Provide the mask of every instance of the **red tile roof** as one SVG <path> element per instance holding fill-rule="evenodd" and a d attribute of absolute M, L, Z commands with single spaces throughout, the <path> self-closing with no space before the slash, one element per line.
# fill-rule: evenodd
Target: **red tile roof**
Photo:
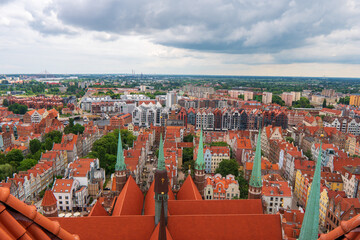
<path fill-rule="evenodd" d="M 65 230 L 56 222 L 52 221 L 36 211 L 36 206 L 29 206 L 16 198 L 10 194 L 10 190 L 7 188 L 0 188 L 0 239 L 18 239 L 37 240 L 50 239 L 48 235 L 53 235 L 59 239 L 66 240 L 76 240 L 80 239 L 77 235 L 73 235 Z"/>
<path fill-rule="evenodd" d="M 112 216 L 129 215 L 141 215 L 142 210 L 143 206 L 144 196 L 143 194 L 137 185 L 134 179 L 130 176 L 127 181 L 124 187 L 119 195 L 116 200 L 113 209 Z"/>
<path fill-rule="evenodd" d="M 262 203 L 260 199 L 254 199 L 252 200 L 214 200 L 208 201 L 188 200 L 180 201 L 178 200 L 168 201 L 168 207 L 170 215 L 201 215 L 224 214 L 262 214 L 263 210 Z"/>
<path fill-rule="evenodd" d="M 71 189 L 74 182 L 74 180 L 72 179 L 56 179 L 55 183 L 53 187 L 53 192 L 56 193 L 71 193 Z"/>
<path fill-rule="evenodd" d="M 101 203 L 103 202 L 103 198 L 99 198 L 95 204 L 92 208 L 88 216 L 90 217 L 93 216 L 107 216 L 109 215 L 107 211 L 104 208 Z"/>
<path fill-rule="evenodd" d="M 44 196 L 42 200 L 41 206 L 52 206 L 56 204 L 57 202 L 57 201 L 52 191 L 50 190 L 46 190 Z"/>
<path fill-rule="evenodd" d="M 154 195 L 155 197 L 154 189 L 155 181 L 153 181 L 147 193 L 145 198 L 144 211 L 144 215 L 150 215 L 154 216 L 155 214 L 155 202 Z M 169 185 L 168 196 L 170 201 L 171 200 L 175 200 L 175 197 Z"/>
<path fill-rule="evenodd" d="M 189 175 L 184 182 L 179 191 L 177 194 L 177 199 L 180 200 L 202 200 L 202 198 L 191 176 Z"/>

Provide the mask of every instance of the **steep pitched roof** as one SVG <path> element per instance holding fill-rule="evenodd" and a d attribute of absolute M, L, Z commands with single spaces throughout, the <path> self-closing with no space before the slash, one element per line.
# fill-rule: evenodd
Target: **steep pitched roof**
<path fill-rule="evenodd" d="M 202 200 L 202 198 L 191 176 L 189 175 L 184 182 L 179 191 L 177 194 L 177 199 L 180 200 Z"/>
<path fill-rule="evenodd" d="M 144 196 L 143 194 L 137 185 L 134 179 L 130 176 L 127 181 L 119 196 L 117 198 L 113 209 L 112 216 L 129 215 L 141 215 L 142 208 L 143 206 Z"/>
<path fill-rule="evenodd" d="M 261 173 L 261 129 L 259 129 L 259 131 L 256 148 L 255 157 L 252 171 L 249 183 L 250 186 L 256 187 L 260 187 L 262 186 Z"/>
<path fill-rule="evenodd" d="M 160 224 L 158 224 L 154 230 L 154 231 L 151 236 L 150 239 L 151 240 L 158 240 L 159 238 L 159 230 Z M 173 238 L 172 238 L 170 233 L 167 227 L 166 228 L 166 240 L 173 240 Z"/>
<path fill-rule="evenodd" d="M 92 208 L 88 216 L 90 217 L 93 216 L 108 216 L 108 214 L 106 210 L 104 208 L 101 203 L 101 199 L 100 197 Z"/>
<path fill-rule="evenodd" d="M 56 238 L 64 240 L 76 240 L 80 239 L 77 235 L 73 235 L 65 230 L 56 222 L 52 221 L 36 211 L 36 206 L 29 206 L 16 198 L 10 194 L 10 190 L 7 188 L 0 188 L 0 239 L 16 239 L 39 240 Z"/>
<path fill-rule="evenodd" d="M 46 190 L 44 196 L 42 200 L 41 206 L 52 206 L 56 204 L 57 202 L 57 201 L 52 191 L 50 190 Z"/>

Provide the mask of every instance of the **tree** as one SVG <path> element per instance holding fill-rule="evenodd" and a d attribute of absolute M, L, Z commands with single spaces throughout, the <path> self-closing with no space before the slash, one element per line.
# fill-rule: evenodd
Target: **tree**
<path fill-rule="evenodd" d="M 193 160 L 193 152 L 194 148 L 184 148 L 183 151 L 183 160 L 184 164 L 185 162 Z"/>
<path fill-rule="evenodd" d="M 247 199 L 248 197 L 248 186 L 249 188 L 248 181 L 244 178 L 244 174 L 242 170 L 241 172 L 240 170 L 239 175 L 236 179 L 238 181 L 240 193 L 240 199 Z"/>
<path fill-rule="evenodd" d="M 288 142 L 293 143 L 294 141 L 295 140 L 291 137 L 287 137 L 284 139 Z"/>
<path fill-rule="evenodd" d="M 223 160 L 222 160 L 219 165 L 215 172 L 215 173 L 219 173 L 223 176 L 225 177 L 226 175 L 231 174 L 237 177 L 239 173 L 239 165 L 235 159 L 225 160 L 227 159 Z"/>
<path fill-rule="evenodd" d="M 225 142 L 212 142 L 211 141 L 210 146 L 227 146 L 229 145 Z"/>
<path fill-rule="evenodd" d="M 3 101 L 3 105 L 4 107 L 8 107 L 9 106 L 9 102 L 8 99 L 4 99 Z"/>
<path fill-rule="evenodd" d="M 30 141 L 30 151 L 33 155 L 34 154 L 41 149 L 41 143 L 38 139 L 34 139 Z"/>
<path fill-rule="evenodd" d="M 183 162 L 182 169 L 181 169 L 183 173 L 187 174 L 186 175 L 188 174 L 189 167 L 190 165 L 191 175 L 193 175 L 194 171 L 195 161 L 193 160 L 188 160 L 190 161 Z"/>
<path fill-rule="evenodd" d="M 4 153 L 0 153 L 0 165 L 2 165 L 6 163 L 6 157 Z"/>
<path fill-rule="evenodd" d="M 28 170 L 37 164 L 38 161 L 34 159 L 25 159 L 21 161 L 19 167 L 16 169 L 19 171 L 26 171 Z"/>
<path fill-rule="evenodd" d="M 244 100 L 244 95 L 242 94 L 237 96 L 239 97 L 237 98 Z"/>
<path fill-rule="evenodd" d="M 13 167 L 9 164 L 2 164 L 4 165 L 0 165 L 0 180 L 4 180 L 8 177 L 10 177 L 13 173 Z"/>
<path fill-rule="evenodd" d="M 17 149 L 13 149 L 6 155 L 6 159 L 7 163 L 11 164 L 15 169 L 20 165 L 20 163 L 23 159 L 24 158 L 21 150 Z"/>
<path fill-rule="evenodd" d="M 300 100 L 296 101 L 295 102 L 294 100 L 292 104 L 294 108 L 313 108 L 312 104 L 311 106 L 310 103 L 309 99 L 308 99 L 305 97 L 301 97 Z"/>
<path fill-rule="evenodd" d="M 323 101 L 322 107 L 325 108 L 326 108 L 327 105 L 326 100 L 325 98 Z"/>
<path fill-rule="evenodd" d="M 304 154 L 309 160 L 312 160 L 312 155 L 311 150 L 307 150 Z"/>
<path fill-rule="evenodd" d="M 54 143 L 52 139 L 50 138 L 46 138 L 45 143 L 45 149 L 49 151 L 53 148 Z"/>
<path fill-rule="evenodd" d="M 28 107 L 25 105 L 23 105 L 16 103 L 13 104 L 8 107 L 8 110 L 13 112 L 15 114 L 25 114 L 27 111 Z"/>
<path fill-rule="evenodd" d="M 74 125 L 71 131 L 73 134 L 82 134 L 84 132 L 85 128 L 85 127 L 78 123 Z"/>
<path fill-rule="evenodd" d="M 183 140 L 185 142 L 193 142 L 194 135 L 190 134 L 188 135 L 186 135 Z"/>
<path fill-rule="evenodd" d="M 275 103 L 281 105 L 279 106 L 284 106 L 285 104 L 285 103 L 281 98 L 281 97 L 277 95 L 273 95 L 272 98 L 272 103 Z"/>

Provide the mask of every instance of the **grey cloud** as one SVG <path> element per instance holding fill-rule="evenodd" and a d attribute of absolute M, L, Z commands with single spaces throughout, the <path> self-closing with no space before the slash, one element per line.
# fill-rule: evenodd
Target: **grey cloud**
<path fill-rule="evenodd" d="M 189 0 L 178 1 L 174 0 L 155 0 L 151 1 L 145 0 L 106 0 L 102 1 L 94 0 L 75 1 L 71 0 L 59 0 L 49 7 L 57 16 L 60 21 L 67 25 L 79 27 L 83 29 L 122 35 L 131 34 L 145 35 L 154 42 L 167 46 L 211 52 L 243 54 L 260 53 L 277 53 L 285 49 L 299 48 L 308 44 L 307 39 L 322 35 L 326 35 L 338 29 L 350 29 L 354 23 L 357 9 L 350 9 L 346 1 L 330 0 L 280 0 L 276 1 L 258 0 L 201 0 L 197 1 Z M 41 29 L 41 24 L 32 25 L 42 32 L 47 33 L 48 28 Z"/>

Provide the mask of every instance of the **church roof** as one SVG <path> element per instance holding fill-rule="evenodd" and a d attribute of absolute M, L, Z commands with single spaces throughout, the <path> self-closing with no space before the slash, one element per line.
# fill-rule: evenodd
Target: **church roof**
<path fill-rule="evenodd" d="M 254 199 L 250 200 L 231 200 L 233 201 L 225 200 L 218 200 L 204 201 L 192 200 L 180 201 L 178 200 L 168 201 L 168 207 L 170 215 L 200 215 L 223 214 L 262 214 L 263 210 L 262 203 L 260 199 Z"/>
<path fill-rule="evenodd" d="M 229 214 L 225 215 L 189 215 L 169 216 L 167 227 L 171 235 L 175 239 L 197 240 L 200 239 L 225 239 L 229 240 L 248 239 L 258 239 L 277 240 L 282 239 L 282 232 L 280 219 L 280 215 L 249 214 L 237 215 L 232 215 Z"/>
<path fill-rule="evenodd" d="M 159 230 L 160 224 L 158 224 L 154 230 L 154 231 L 151 236 L 150 239 L 151 240 L 158 240 L 159 238 Z M 167 227 L 166 228 L 166 240 L 173 240 L 173 238 L 172 238 L 170 233 Z"/>
<path fill-rule="evenodd" d="M 122 145 L 121 135 L 121 131 L 119 130 L 118 144 L 117 155 L 117 159 L 115 167 L 116 172 L 117 171 L 122 171 L 126 169 L 126 165 L 125 163 L 123 150 Z"/>
<path fill-rule="evenodd" d="M 189 175 L 184 182 L 179 191 L 177 194 L 177 200 L 202 200 L 202 198 L 191 176 Z"/>
<path fill-rule="evenodd" d="M 141 215 L 142 210 L 143 206 L 144 196 L 143 194 L 132 177 L 133 176 L 129 176 L 129 177 L 121 192 L 117 198 L 115 202 L 115 204 L 113 208 L 112 216 L 129 215 Z"/>
<path fill-rule="evenodd" d="M 147 193 L 145 198 L 144 211 L 144 215 L 150 215 L 155 216 L 155 202 L 154 195 L 155 197 L 154 187 L 155 181 L 153 181 Z M 171 200 L 175 200 L 175 197 L 169 185 L 168 196 L 170 201 Z"/>
<path fill-rule="evenodd" d="M 112 217 L 108 216 L 99 216 L 95 217 L 90 217 L 68 218 L 50 218 L 59 222 L 62 227 L 70 232 L 78 234 L 81 240 L 97 240 L 101 239 L 106 240 L 127 239 L 136 240 L 145 240 L 150 239 L 155 227 L 154 220 L 154 216 L 116 216 Z"/>
<path fill-rule="evenodd" d="M 106 210 L 104 208 L 101 203 L 103 202 L 103 198 L 99 198 L 95 204 L 92 208 L 88 216 L 90 217 L 93 216 L 108 216 L 108 214 Z"/>
<path fill-rule="evenodd" d="M 60 226 L 57 222 L 53 221 L 37 212 L 35 206 L 30 206 L 19 200 L 10 194 L 10 189 L 0 187 L 0 239 L 8 240 L 16 239 L 39 240 L 54 238 L 65 240 L 77 240 L 80 238 L 76 235 L 73 235 Z"/>
<path fill-rule="evenodd" d="M 204 157 L 203 146 L 203 133 L 201 128 L 199 143 L 198 152 L 197 157 L 195 163 L 195 169 L 199 170 L 203 170 L 205 167 Z"/>

